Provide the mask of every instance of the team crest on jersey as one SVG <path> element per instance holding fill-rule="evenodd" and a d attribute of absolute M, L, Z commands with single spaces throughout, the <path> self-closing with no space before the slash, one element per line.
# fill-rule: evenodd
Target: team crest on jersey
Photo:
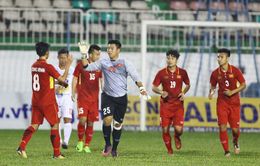
<path fill-rule="evenodd" d="M 181 79 L 181 75 L 177 75 L 177 79 Z"/>
<path fill-rule="evenodd" d="M 234 74 L 229 74 L 229 78 L 234 78 Z"/>

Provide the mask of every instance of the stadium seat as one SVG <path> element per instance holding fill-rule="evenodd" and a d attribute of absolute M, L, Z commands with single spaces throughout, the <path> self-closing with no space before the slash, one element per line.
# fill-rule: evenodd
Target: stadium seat
<path fill-rule="evenodd" d="M 122 0 L 113 0 L 111 4 L 111 7 L 115 9 L 129 9 L 129 6 L 127 2 Z"/>
<path fill-rule="evenodd" d="M 230 11 L 241 11 L 245 8 L 244 7 L 243 3 L 237 2 L 229 2 L 229 7 Z"/>
<path fill-rule="evenodd" d="M 170 2 L 170 8 L 173 10 L 189 10 L 187 3 L 184 1 L 174 1 L 176 0 Z"/>
<path fill-rule="evenodd" d="M 140 13 L 139 18 L 141 20 L 155 20 L 156 18 L 154 14 L 150 13 Z"/>
<path fill-rule="evenodd" d="M 117 14 L 115 12 L 111 13 L 113 12 L 109 13 L 107 12 L 103 12 L 100 14 L 101 20 L 101 21 L 106 22 L 113 23 L 111 22 L 116 22 L 117 20 Z"/>
<path fill-rule="evenodd" d="M 83 25 L 76 23 L 71 23 L 70 28 L 70 30 L 71 32 L 76 34 L 81 32 L 81 30 L 82 32 L 84 28 Z"/>
<path fill-rule="evenodd" d="M 194 16 L 192 12 L 178 12 L 177 15 L 177 19 L 180 20 L 185 20 L 190 21 L 194 20 Z"/>
<path fill-rule="evenodd" d="M 228 12 L 218 12 L 216 15 L 215 19 L 217 20 L 215 21 L 233 21 L 233 19 L 230 13 Z"/>
<path fill-rule="evenodd" d="M 0 32 L 3 32 L 7 30 L 6 27 L 5 23 L 4 22 L 0 22 Z"/>
<path fill-rule="evenodd" d="M 151 0 L 147 1 L 146 2 L 149 8 L 153 10 L 154 11 L 167 10 L 171 9 L 169 7 L 169 2 L 167 1 Z"/>
<path fill-rule="evenodd" d="M 207 8 L 205 2 L 201 1 L 202 2 L 196 1 L 192 1 L 191 3 L 190 1 L 189 8 L 192 10 L 206 10 Z"/>
<path fill-rule="evenodd" d="M 208 14 L 210 14 L 210 20 L 213 20 L 213 17 L 211 13 L 203 11 L 199 11 L 201 12 L 198 12 L 197 19 L 199 21 L 207 21 L 208 19 Z"/>
<path fill-rule="evenodd" d="M 103 28 L 102 24 L 89 24 L 89 31 L 94 34 L 100 34 L 104 33 L 104 26 Z"/>
<path fill-rule="evenodd" d="M 119 21 L 122 21 L 125 22 L 123 21 L 128 22 L 136 22 L 137 20 L 136 14 L 134 13 L 126 13 L 122 12 L 124 13 L 120 13 L 119 17 Z"/>
<path fill-rule="evenodd" d="M 141 32 L 141 24 L 139 23 L 133 23 L 129 24 L 126 28 L 126 32 L 129 34 L 134 35 L 139 35 Z"/>
<path fill-rule="evenodd" d="M 217 10 L 217 11 L 220 10 L 225 10 L 225 6 L 224 2 L 211 2 L 209 6 L 210 9 Z"/>
<path fill-rule="evenodd" d="M 58 21 L 59 19 L 58 13 L 55 11 L 42 11 L 40 14 L 42 19 L 48 21 Z"/>
<path fill-rule="evenodd" d="M 73 8 L 77 8 L 86 10 L 91 8 L 91 5 L 90 0 L 72 0 L 72 6 Z"/>
<path fill-rule="evenodd" d="M 47 29 L 43 23 L 33 23 L 29 24 L 29 31 L 36 32 L 46 32 L 47 30 Z"/>
<path fill-rule="evenodd" d="M 10 27 L 10 31 L 17 32 L 27 32 L 27 28 L 25 24 L 26 23 L 18 22 L 11 22 Z"/>
<path fill-rule="evenodd" d="M 35 21 L 39 21 L 40 19 L 40 15 L 38 11 L 24 11 L 23 14 L 23 18 L 26 20 Z"/>
<path fill-rule="evenodd" d="M 5 10 L 7 11 L 3 11 L 3 15 L 2 16 L 5 21 L 5 19 L 10 20 L 20 20 L 21 19 L 20 14 L 20 12 L 19 11 L 15 11 Z"/>
<path fill-rule="evenodd" d="M 54 0 L 53 3 L 53 7 L 58 8 L 63 8 L 68 9 L 66 8 L 71 8 L 71 5 L 69 0 Z"/>
<path fill-rule="evenodd" d="M 34 0 L 33 6 L 39 8 L 52 8 L 50 0 L 43 0 L 45 1 L 41 0 Z"/>
<path fill-rule="evenodd" d="M 65 28 L 63 23 L 48 23 L 47 26 L 47 30 L 50 32 L 58 33 L 62 33 L 65 32 Z"/>
<path fill-rule="evenodd" d="M 108 0 L 95 0 L 93 1 L 92 2 L 92 8 L 99 9 L 109 9 L 110 7 Z"/>
<path fill-rule="evenodd" d="M 15 6 L 20 7 L 27 7 L 28 8 L 33 7 L 32 0 L 15 0 Z"/>
<path fill-rule="evenodd" d="M 251 20 L 248 20 L 248 17 L 244 14 L 238 14 L 237 17 L 237 21 L 242 22 L 246 22 Z"/>
<path fill-rule="evenodd" d="M 256 11 L 256 12 L 260 11 L 260 3 L 258 2 L 252 2 L 248 4 L 248 10 L 251 11 Z"/>
<path fill-rule="evenodd" d="M 92 13 L 89 12 L 85 14 L 84 20 L 89 21 L 91 23 L 95 22 L 94 23 L 100 22 L 99 21 L 99 17 L 96 13 L 90 12 Z"/>
<path fill-rule="evenodd" d="M 13 7 L 13 4 L 11 0 L 0 0 L 0 7 Z"/>
<path fill-rule="evenodd" d="M 123 34 L 124 30 L 124 27 L 120 24 L 107 24 L 106 27 L 106 31 L 113 34 Z"/>
<path fill-rule="evenodd" d="M 141 10 L 145 10 L 149 9 L 148 6 L 146 2 L 142 0 L 133 0 L 130 5 L 131 10 L 132 9 Z"/>

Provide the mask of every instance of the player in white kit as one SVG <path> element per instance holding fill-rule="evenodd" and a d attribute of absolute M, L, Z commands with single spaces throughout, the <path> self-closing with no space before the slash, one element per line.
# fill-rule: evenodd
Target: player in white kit
<path fill-rule="evenodd" d="M 59 129 L 62 147 L 63 149 L 67 149 L 68 147 L 70 137 L 72 130 L 72 124 L 71 122 L 72 118 L 73 106 L 73 102 L 71 98 L 71 94 L 72 90 L 71 90 L 73 75 L 74 68 L 70 67 L 67 78 L 66 80 L 68 84 L 68 85 L 67 89 L 57 84 L 56 85 L 55 87 L 56 95 L 57 102 L 59 109 L 60 126 Z M 69 51 L 65 48 L 63 48 L 58 51 L 58 57 L 59 65 L 55 67 L 57 71 L 61 74 L 63 74 L 64 73 L 69 54 Z M 62 119 L 64 123 L 63 128 L 63 132 L 64 136 L 63 137 L 63 141 L 61 136 L 62 124 L 61 126 Z"/>

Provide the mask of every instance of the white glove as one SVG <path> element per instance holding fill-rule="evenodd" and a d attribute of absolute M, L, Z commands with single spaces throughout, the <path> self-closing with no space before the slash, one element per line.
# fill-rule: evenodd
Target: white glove
<path fill-rule="evenodd" d="M 83 41 L 82 41 L 78 43 L 79 48 L 82 55 L 82 59 L 89 58 L 88 55 L 88 50 L 90 46 L 89 45 L 89 44 Z"/>
<path fill-rule="evenodd" d="M 146 101 L 151 99 L 151 96 L 147 94 L 147 93 L 144 87 L 140 87 L 139 89 L 141 94 L 140 93 L 140 97 L 144 99 Z"/>

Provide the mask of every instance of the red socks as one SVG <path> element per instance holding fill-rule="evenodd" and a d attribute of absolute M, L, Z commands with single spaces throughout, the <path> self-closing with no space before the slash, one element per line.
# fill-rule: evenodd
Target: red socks
<path fill-rule="evenodd" d="M 81 141 L 82 141 L 85 133 L 85 125 L 81 125 L 79 122 L 77 128 L 78 136 L 78 140 Z"/>
<path fill-rule="evenodd" d="M 27 144 L 30 140 L 32 136 L 32 135 L 35 131 L 35 129 L 31 126 L 29 126 L 24 132 L 22 139 L 22 140 L 19 147 L 22 149 L 20 150 L 25 150 Z"/>
<path fill-rule="evenodd" d="M 88 147 L 92 139 L 93 135 L 93 126 L 87 126 L 85 133 L 86 137 L 85 142 L 86 147 L 87 145 Z"/>
<path fill-rule="evenodd" d="M 163 131 L 162 138 L 163 136 L 163 140 L 168 151 L 168 152 L 171 151 L 172 151 L 171 138 L 170 133 L 169 132 L 165 133 Z"/>
<path fill-rule="evenodd" d="M 233 138 L 233 142 L 236 143 L 238 142 L 238 139 L 240 135 L 240 131 L 239 129 L 237 133 L 232 132 Z"/>
<path fill-rule="evenodd" d="M 219 131 L 219 135 L 220 141 L 223 147 L 224 151 L 229 151 L 228 138 L 228 136 L 227 131 Z"/>
<path fill-rule="evenodd" d="M 60 140 L 59 131 L 56 129 L 52 129 L 50 135 L 50 137 L 52 144 L 54 152 L 54 156 L 59 156 L 60 154 Z"/>

